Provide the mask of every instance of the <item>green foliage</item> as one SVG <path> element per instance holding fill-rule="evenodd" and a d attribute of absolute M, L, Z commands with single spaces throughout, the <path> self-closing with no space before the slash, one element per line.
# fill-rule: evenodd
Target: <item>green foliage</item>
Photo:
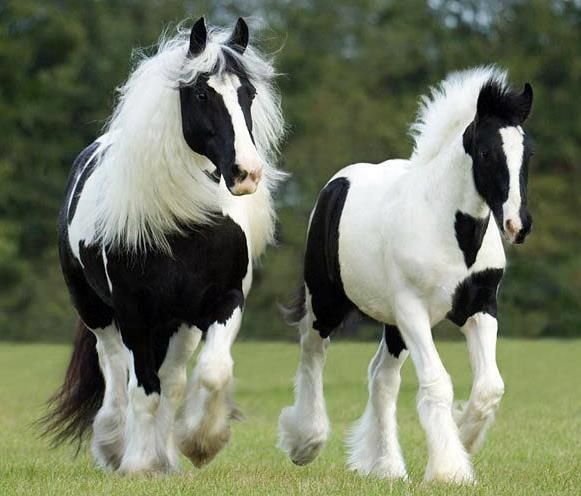
<path fill-rule="evenodd" d="M 534 231 L 524 247 L 509 250 L 510 267 L 501 296 L 502 333 L 529 336 L 577 335 L 581 325 L 580 201 L 581 101 L 576 95 L 581 84 L 581 3 L 562 0 L 461 0 L 410 0 L 405 2 L 341 0 L 296 1 L 255 0 L 216 2 L 100 0 L 9 0 L 0 4 L 0 321 L 0 338 L 54 340 L 68 339 L 73 315 L 57 265 L 55 223 L 70 164 L 77 153 L 98 135 L 114 104 L 114 90 L 130 73 L 132 48 L 154 46 L 160 32 L 187 17 L 206 15 L 212 23 L 230 24 L 237 15 L 261 17 L 269 27 L 261 31 L 261 43 L 268 51 L 275 51 L 289 132 L 280 165 L 293 174 L 278 196 L 280 219 L 280 246 L 267 252 L 250 298 L 243 336 L 285 338 L 295 334 L 279 321 L 275 304 L 287 300 L 299 278 L 306 222 L 320 186 L 339 168 L 355 161 L 375 161 L 408 156 L 412 146 L 406 130 L 415 113 L 418 97 L 452 70 L 493 62 L 508 68 L 516 85 L 531 81 L 535 90 L 534 112 L 528 127 L 536 142 L 536 154 L 531 171 L 530 202 L 535 221 Z M 377 331 L 363 330 L 365 336 Z"/>

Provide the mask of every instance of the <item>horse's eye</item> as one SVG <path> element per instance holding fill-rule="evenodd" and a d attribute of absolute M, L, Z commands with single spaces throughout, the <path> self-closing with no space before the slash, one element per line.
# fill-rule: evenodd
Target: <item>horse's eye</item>
<path fill-rule="evenodd" d="M 204 92 L 198 92 L 196 95 L 197 100 L 202 101 L 203 101 L 207 100 L 207 94 Z"/>
<path fill-rule="evenodd" d="M 490 152 L 485 150 L 481 150 L 479 153 L 482 160 L 488 160 L 490 157 Z"/>

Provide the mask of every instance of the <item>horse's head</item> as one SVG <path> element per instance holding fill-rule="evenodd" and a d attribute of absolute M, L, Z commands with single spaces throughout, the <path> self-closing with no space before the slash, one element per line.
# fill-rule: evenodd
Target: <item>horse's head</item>
<path fill-rule="evenodd" d="M 199 74 L 193 84 L 180 86 L 180 96 L 183 134 L 186 142 L 193 151 L 208 158 L 216 168 L 216 177 L 223 176 L 227 187 L 233 195 L 241 195 L 254 193 L 262 176 L 262 160 L 254 143 L 251 111 L 255 90 L 242 65 L 234 55 L 242 55 L 247 47 L 249 38 L 248 27 L 244 20 L 240 17 L 231 35 L 224 45 L 224 56 L 227 62 L 225 70 Z M 204 19 L 200 18 L 194 25 L 191 31 L 187 57 L 200 57 L 206 48 L 207 34 Z"/>
<path fill-rule="evenodd" d="M 473 175 L 477 191 L 484 199 L 492 211 L 498 225 L 505 236 L 511 243 L 522 243 L 532 228 L 532 217 L 527 208 L 528 161 L 531 155 L 531 142 L 522 127 L 530 112 L 533 100 L 533 91 L 531 85 L 526 83 L 521 94 L 512 91 L 492 79 L 482 87 L 479 94 L 475 119 L 467 128 L 464 134 L 464 149 L 472 157 L 473 167 Z"/>

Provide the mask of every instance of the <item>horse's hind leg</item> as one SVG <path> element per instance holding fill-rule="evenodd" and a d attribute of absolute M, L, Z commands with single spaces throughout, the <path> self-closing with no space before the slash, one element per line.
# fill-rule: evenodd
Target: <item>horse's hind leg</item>
<path fill-rule="evenodd" d="M 204 346 L 199 356 L 197 364 L 190 378 L 184 403 L 176 419 L 175 434 L 180 450 L 188 457 L 195 466 L 200 467 L 210 462 L 227 443 L 230 437 L 230 421 L 240 416 L 232 401 L 233 363 L 231 355 L 231 348 L 241 325 L 244 297 L 240 291 L 232 291 L 219 306 L 222 316 L 208 328 Z"/>
<path fill-rule="evenodd" d="M 69 249 L 61 247 L 61 259 L 63 274 L 79 315 L 86 327 L 91 329 L 96 338 L 96 347 L 101 371 L 104 381 L 103 401 L 93 420 L 93 435 L 91 445 L 91 450 L 97 464 L 103 468 L 118 469 L 125 449 L 125 427 L 127 403 L 127 382 L 130 357 L 115 323 L 112 308 L 103 302 L 88 283 L 81 267 L 73 258 Z"/>
<path fill-rule="evenodd" d="M 349 451 L 348 466 L 362 475 L 373 475 L 383 478 L 407 478 L 407 474 L 397 435 L 396 406 L 401 379 L 400 370 L 409 353 L 405 348 L 397 327 L 385 325 L 385 337 L 380 341 L 379 349 L 370 363 L 368 370 L 368 377 L 369 399 L 365 412 L 352 429 L 347 441 Z"/>
<path fill-rule="evenodd" d="M 125 427 L 127 403 L 127 382 L 129 366 L 129 354 L 114 323 L 104 328 L 92 330 L 97 339 L 97 349 L 100 367 L 104 378 L 105 387 L 103 403 L 96 416 L 93 423 L 93 436 L 91 446 L 91 451 L 99 466 L 115 470 L 119 467 L 125 448 Z"/>
<path fill-rule="evenodd" d="M 323 391 L 323 373 L 327 348 L 330 342 L 329 338 L 321 338 L 319 332 L 313 329 L 313 315 L 310 302 L 310 298 L 307 291 L 305 306 L 305 313 L 299 322 L 300 338 L 300 359 L 295 380 L 295 405 L 283 409 L 279 419 L 279 439 L 278 446 L 285 451 L 293 462 L 298 465 L 304 465 L 313 461 L 319 454 L 323 448 L 329 436 L 330 428 Z"/>
<path fill-rule="evenodd" d="M 496 357 L 497 321 L 492 315 L 484 313 L 477 313 L 468 319 L 461 329 L 466 337 L 470 360 L 474 376 L 473 385 L 469 401 L 463 408 L 456 409 L 455 414 L 460 433 L 460 437 L 466 449 L 471 453 L 475 453 L 483 443 L 486 432 L 494 420 L 494 416 L 504 392 L 504 384 L 497 366 Z"/>

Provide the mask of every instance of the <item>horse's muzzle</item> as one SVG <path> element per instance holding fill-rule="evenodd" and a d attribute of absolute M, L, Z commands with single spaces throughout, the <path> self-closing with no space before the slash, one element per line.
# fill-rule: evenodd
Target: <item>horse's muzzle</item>
<path fill-rule="evenodd" d="M 262 177 L 262 166 L 259 166 L 249 169 L 237 166 L 237 172 L 234 178 L 234 184 L 230 189 L 231 193 L 238 196 L 242 195 L 251 194 L 255 192 Z"/>
<path fill-rule="evenodd" d="M 504 224 L 503 229 L 505 235 L 512 244 L 522 244 L 532 229 L 532 215 L 525 209 L 521 209 L 520 218 L 518 219 L 507 219 Z"/>

